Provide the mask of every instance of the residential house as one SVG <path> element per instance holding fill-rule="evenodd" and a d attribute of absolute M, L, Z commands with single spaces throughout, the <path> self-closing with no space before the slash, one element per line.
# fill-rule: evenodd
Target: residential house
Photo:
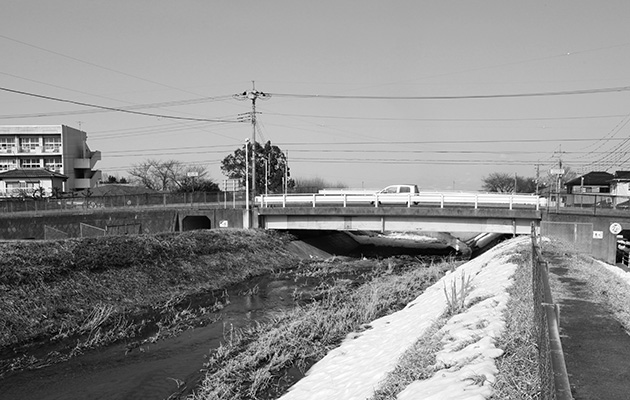
<path fill-rule="evenodd" d="M 101 171 L 94 169 L 96 162 L 101 159 L 101 152 L 90 150 L 87 141 L 87 134 L 83 131 L 63 125 L 14 125 L 12 126 L 0 126 L 0 172 L 17 169 L 34 170 L 42 169 L 66 176 L 67 180 L 63 184 L 63 192 L 69 192 L 93 188 L 101 178 Z"/>
<path fill-rule="evenodd" d="M 565 183 L 567 190 L 567 206 L 588 207 L 600 202 L 612 203 L 612 197 L 610 196 L 611 190 L 611 185 L 614 175 L 603 171 L 593 171 L 573 179 Z"/>
<path fill-rule="evenodd" d="M 613 178 L 611 182 L 611 194 L 615 195 L 615 205 L 623 204 L 627 206 L 630 198 L 630 171 L 616 171 Z"/>
<path fill-rule="evenodd" d="M 62 192 L 64 183 L 69 179 L 64 175 L 51 171 L 43 169 L 13 169 L 6 171 L 0 172 L 0 197 L 49 197 L 56 192 Z"/>

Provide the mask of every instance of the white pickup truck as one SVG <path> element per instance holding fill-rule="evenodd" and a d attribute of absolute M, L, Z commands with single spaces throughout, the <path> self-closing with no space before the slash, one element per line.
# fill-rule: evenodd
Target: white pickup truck
<path fill-rule="evenodd" d="M 419 189 L 417 185 L 402 184 L 398 185 L 392 185 L 388 186 L 381 190 L 376 192 L 375 194 L 378 204 L 405 204 L 409 202 L 410 196 L 415 196 L 419 194 Z M 372 204 L 376 203 L 373 200 Z"/>
<path fill-rule="evenodd" d="M 410 193 L 410 194 L 414 195 L 419 193 L 419 189 L 417 185 L 391 185 L 377 192 L 377 194 L 406 194 Z"/>

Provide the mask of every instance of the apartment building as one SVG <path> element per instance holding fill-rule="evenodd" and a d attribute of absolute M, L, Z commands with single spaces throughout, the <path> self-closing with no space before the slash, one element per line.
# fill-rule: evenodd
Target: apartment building
<path fill-rule="evenodd" d="M 81 190 L 95 187 L 97 183 L 101 178 L 101 171 L 94 169 L 96 162 L 101 159 L 101 152 L 90 150 L 87 141 L 87 134 L 83 131 L 63 125 L 15 125 L 11 126 L 0 126 L 0 172 L 15 170 L 45 170 L 64 175 L 67 179 L 63 184 L 63 191 L 68 192 Z"/>

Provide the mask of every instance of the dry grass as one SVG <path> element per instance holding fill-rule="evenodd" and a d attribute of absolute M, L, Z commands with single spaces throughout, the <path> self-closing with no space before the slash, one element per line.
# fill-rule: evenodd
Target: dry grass
<path fill-rule="evenodd" d="M 570 248 L 566 243 L 555 239 L 545 243 L 543 247 L 546 252 L 563 256 L 570 267 L 567 272 L 567 276 L 585 282 L 584 290 L 588 290 L 596 301 L 606 304 L 615 317 L 626 329 L 630 330 L 630 297 L 630 291 L 627 283 L 621 280 L 613 273 L 601 264 L 590 257 Z M 552 292 L 565 297 L 573 296 L 567 289 L 563 289 L 563 286 L 555 275 L 551 274 Z"/>
<path fill-rule="evenodd" d="M 471 276 L 467 277 L 462 272 L 461 279 L 458 290 L 457 280 L 453 279 L 451 282 L 450 291 L 448 291 L 445 284 L 444 292 L 447 304 L 446 316 L 452 316 L 461 313 L 467 309 L 466 300 L 470 293 L 473 289 Z"/>
<path fill-rule="evenodd" d="M 410 349 L 405 352 L 398 362 L 396 367 L 380 385 L 370 400 L 395 400 L 398 394 L 403 390 L 411 383 L 418 380 L 422 380 L 430 378 L 437 369 L 436 364 L 436 355 L 443 347 L 442 339 L 443 335 L 440 331 L 448 319 L 445 315 L 433 324 L 425 333 Z"/>
<path fill-rule="evenodd" d="M 167 310 L 173 317 L 159 322 L 163 325 L 177 324 L 188 317 L 186 310 L 181 310 L 174 303 L 188 295 L 221 288 L 255 275 L 295 266 L 299 260 L 288 255 L 285 249 L 286 237 L 263 231 L 216 230 L 154 235 L 138 235 L 53 241 L 9 242 L 0 243 L 0 251 L 4 255 L 0 260 L 0 347 L 27 346 L 35 340 L 58 343 L 72 339 L 64 348 L 64 354 L 76 354 L 85 348 L 103 345 L 137 334 L 147 322 L 134 317 L 150 313 L 158 318 Z M 7 364 L 14 368 L 38 364 L 40 360 L 8 360 L 0 364 L 0 375 Z"/>
<path fill-rule="evenodd" d="M 416 265 L 399 275 L 381 272 L 356 289 L 341 279 L 327 289 L 322 301 L 279 314 L 273 320 L 239 332 L 233 336 L 209 357 L 208 372 L 201 386 L 195 394 L 193 399 L 248 399 L 279 395 L 292 383 L 283 379 L 288 368 L 296 368 L 303 372 L 314 362 L 322 358 L 344 338 L 350 333 L 370 328 L 366 324 L 375 319 L 400 309 L 443 275 L 450 267 L 444 264 L 429 267 Z"/>
<path fill-rule="evenodd" d="M 534 311 L 532 282 L 531 249 L 525 249 L 510 260 L 518 265 L 514 278 L 514 283 L 509 289 L 510 298 L 504 316 L 506 323 L 503 335 L 497 341 L 496 346 L 505 352 L 496 361 L 499 372 L 496 377 L 496 381 L 493 386 L 494 392 L 492 399 L 501 400 L 519 400 L 540 399 L 540 378 L 538 370 L 538 353 L 534 328 Z"/>

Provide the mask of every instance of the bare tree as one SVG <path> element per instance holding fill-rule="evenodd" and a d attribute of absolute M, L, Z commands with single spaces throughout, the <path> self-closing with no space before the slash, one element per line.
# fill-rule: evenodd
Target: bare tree
<path fill-rule="evenodd" d="M 534 193 L 536 189 L 536 182 L 534 178 L 528 177 L 523 177 L 506 173 L 495 172 L 490 174 L 482 179 L 483 184 L 482 189 L 489 192 L 510 193 L 508 192 L 529 193 Z"/>
<path fill-rule="evenodd" d="M 203 166 L 185 166 L 182 162 L 175 160 L 160 161 L 160 160 L 149 159 L 145 161 L 134 165 L 127 173 L 135 180 L 143 186 L 158 191 L 167 191 L 176 190 L 182 187 L 187 178 L 188 172 L 196 172 L 198 178 L 203 178 L 208 174 Z"/>

